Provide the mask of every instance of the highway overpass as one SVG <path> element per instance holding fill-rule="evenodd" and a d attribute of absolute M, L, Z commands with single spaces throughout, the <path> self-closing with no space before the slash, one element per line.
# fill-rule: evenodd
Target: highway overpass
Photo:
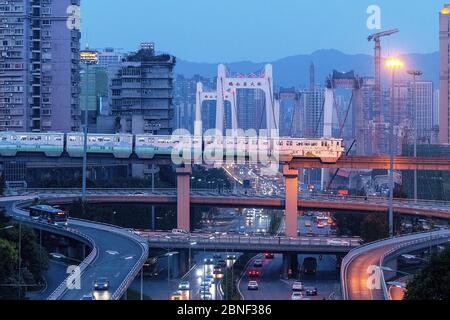
<path fill-rule="evenodd" d="M 265 252 L 282 253 L 296 253 L 333 254 L 346 254 L 351 250 L 361 245 L 361 238 L 315 237 L 290 238 L 286 237 L 256 236 L 232 234 L 209 234 L 195 233 L 187 235 L 175 235 L 171 233 L 157 232 L 143 232 L 136 233 L 148 240 L 149 248 L 160 249 L 180 250 L 185 249 L 199 251 L 248 252 L 261 253 Z"/>
<path fill-rule="evenodd" d="M 212 190 L 191 190 L 189 204 L 199 206 L 231 207 L 236 208 L 240 207 L 247 208 L 265 208 L 283 210 L 286 205 L 285 197 L 274 195 L 272 196 L 248 192 L 220 192 Z M 377 212 L 384 213 L 388 211 L 388 199 L 376 197 L 364 198 L 366 197 L 345 197 L 321 194 L 300 193 L 297 200 L 297 210 L 301 211 L 310 210 L 322 210 L 368 212 Z M 177 205 L 177 189 L 88 189 L 87 201 L 91 203 L 139 203 Z M 420 200 L 394 199 L 394 211 L 401 214 L 444 219 L 450 219 L 450 202 Z M 41 197 L 56 205 L 61 204 L 67 204 L 81 197 L 81 189 L 28 189 L 22 195 Z"/>
<path fill-rule="evenodd" d="M 389 294 L 386 283 L 385 277 L 391 276 L 382 271 L 381 268 L 386 266 L 390 267 L 389 263 L 393 262 L 394 266 L 393 270 L 396 270 L 394 259 L 402 254 L 435 245 L 446 243 L 450 240 L 450 229 L 425 233 L 415 234 L 398 237 L 371 243 L 352 250 L 344 259 L 342 263 L 341 272 L 342 293 L 344 300 L 389 300 Z"/>
<path fill-rule="evenodd" d="M 79 300 L 85 295 L 91 294 L 93 289 L 93 282 L 100 277 L 107 277 L 110 282 L 110 290 L 106 294 L 101 294 L 100 298 L 118 300 L 123 296 L 129 286 L 141 269 L 148 256 L 148 246 L 145 240 L 129 231 L 118 227 L 70 219 L 68 228 L 55 227 L 29 219 L 27 213 L 20 208 L 28 204 L 33 197 L 11 197 L 0 199 L 0 205 L 4 206 L 12 217 L 18 221 L 31 226 L 35 229 L 39 229 L 71 238 L 82 242 L 91 247 L 92 251 L 80 264 L 81 274 L 81 290 L 69 290 L 65 280 L 48 299 L 53 300 Z"/>

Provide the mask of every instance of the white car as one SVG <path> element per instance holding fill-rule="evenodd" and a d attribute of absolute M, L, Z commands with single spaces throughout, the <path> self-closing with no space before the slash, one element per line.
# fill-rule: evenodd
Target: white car
<path fill-rule="evenodd" d="M 257 282 L 255 281 L 250 281 L 248 285 L 248 290 L 257 291 L 259 290 L 259 286 Z"/>
<path fill-rule="evenodd" d="M 300 292 L 293 292 L 291 298 L 291 300 L 303 300 L 304 298 L 302 293 Z"/>
<path fill-rule="evenodd" d="M 178 289 L 181 291 L 189 291 L 190 289 L 190 283 L 187 281 L 183 281 L 179 283 Z"/>
<path fill-rule="evenodd" d="M 177 235 L 186 235 L 190 234 L 185 230 L 179 229 L 173 229 L 172 232 L 172 234 Z"/>
<path fill-rule="evenodd" d="M 292 291 L 302 291 L 304 290 L 304 286 L 302 282 L 294 282 L 293 286 L 292 287 Z"/>
<path fill-rule="evenodd" d="M 327 243 L 328 245 L 341 246 L 350 246 L 350 242 L 349 241 L 334 239 L 330 240 L 328 240 Z"/>

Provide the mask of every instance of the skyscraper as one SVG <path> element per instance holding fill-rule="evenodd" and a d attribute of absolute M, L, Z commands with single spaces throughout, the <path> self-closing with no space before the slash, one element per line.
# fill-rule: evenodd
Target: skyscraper
<path fill-rule="evenodd" d="M 439 31 L 440 53 L 440 76 L 439 111 L 440 143 L 450 143 L 450 4 L 446 4 L 440 12 Z"/>
<path fill-rule="evenodd" d="M 72 6 L 79 6 L 79 0 L 48 0 L 44 1 L 36 0 L 11 0 L 0 4 L 0 131 L 78 131 L 80 127 L 79 92 L 79 47 L 80 33 L 77 28 L 69 28 L 67 23 L 69 19 L 68 8 Z"/>
<path fill-rule="evenodd" d="M 430 81 L 418 81 L 416 84 L 415 92 L 410 93 L 411 106 L 410 110 L 413 110 L 412 118 L 414 118 L 414 105 L 417 109 L 416 114 L 416 118 L 417 136 L 418 140 L 424 142 L 431 141 L 432 137 L 433 129 L 433 104 L 434 96 L 433 83 Z M 413 91 L 413 83 L 409 83 Z M 414 104 L 414 98 L 415 97 L 416 101 Z"/>
<path fill-rule="evenodd" d="M 167 135 L 172 133 L 173 125 L 173 71 L 176 61 L 175 57 L 166 54 L 160 55 L 155 55 L 154 50 L 146 45 L 136 53 L 131 54 L 122 62 L 121 67 L 112 81 L 111 91 L 112 107 L 112 114 L 120 119 L 120 126 L 117 131 L 136 134 L 143 133 Z"/>

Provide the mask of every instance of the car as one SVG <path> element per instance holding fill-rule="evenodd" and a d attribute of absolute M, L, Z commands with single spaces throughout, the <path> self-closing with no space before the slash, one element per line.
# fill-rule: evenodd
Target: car
<path fill-rule="evenodd" d="M 179 301 L 183 300 L 183 296 L 181 292 L 176 292 L 172 294 L 170 298 L 170 300 L 175 301 Z"/>
<path fill-rule="evenodd" d="M 256 270 L 250 270 L 247 274 L 248 277 L 251 278 L 259 278 L 260 276 L 260 271 Z"/>
<path fill-rule="evenodd" d="M 316 296 L 318 295 L 318 291 L 317 288 L 309 287 L 310 288 L 306 288 L 305 291 L 307 296 Z"/>
<path fill-rule="evenodd" d="M 303 298 L 304 298 L 302 293 L 300 292 L 293 292 L 291 298 L 291 300 L 303 300 Z"/>
<path fill-rule="evenodd" d="M 266 253 L 264 254 L 265 258 L 266 259 L 270 260 L 275 258 L 275 257 L 274 253 Z"/>
<path fill-rule="evenodd" d="M 213 270 L 213 274 L 216 275 L 221 274 L 223 273 L 222 268 L 221 266 L 217 265 L 216 265 Z"/>
<path fill-rule="evenodd" d="M 102 278 L 98 278 L 95 282 L 94 280 L 94 290 L 99 291 L 104 291 L 109 290 L 109 285 L 110 287 L 109 281 L 107 278 L 103 277 Z"/>
<path fill-rule="evenodd" d="M 88 295 L 83 295 L 83 297 L 79 300 L 96 300 L 94 295 L 92 294 L 86 294 Z"/>
<path fill-rule="evenodd" d="M 221 258 L 223 257 L 219 254 L 214 254 L 213 258 L 217 260 L 223 259 Z"/>
<path fill-rule="evenodd" d="M 138 196 L 142 196 L 146 195 L 142 192 L 136 192 L 134 193 L 133 194 L 133 195 Z"/>
<path fill-rule="evenodd" d="M 213 265 L 214 265 L 214 259 L 210 258 L 205 258 L 204 260 L 204 264 L 208 266 Z"/>
<path fill-rule="evenodd" d="M 258 259 L 254 261 L 253 266 L 256 268 L 261 268 L 263 265 L 263 261 L 260 259 Z"/>
<path fill-rule="evenodd" d="M 183 281 L 179 283 L 178 289 L 181 291 L 189 291 L 190 289 L 190 285 L 189 281 Z"/>
<path fill-rule="evenodd" d="M 228 255 L 227 258 L 228 261 L 233 261 L 237 259 L 237 256 L 235 255 Z"/>
<path fill-rule="evenodd" d="M 217 264 L 218 266 L 223 268 L 227 266 L 227 264 L 225 260 L 221 259 L 220 258 L 217 262 Z"/>
<path fill-rule="evenodd" d="M 209 292 L 201 292 L 200 295 L 200 299 L 205 301 L 205 300 L 207 301 L 212 300 L 212 294 Z"/>
<path fill-rule="evenodd" d="M 248 284 L 248 290 L 253 291 L 257 291 L 259 290 L 259 286 L 257 282 L 255 281 L 250 281 Z"/>
<path fill-rule="evenodd" d="M 172 234 L 177 235 L 186 235 L 190 234 L 185 230 L 181 229 L 173 229 L 172 232 Z"/>
<path fill-rule="evenodd" d="M 306 220 L 304 224 L 306 228 L 308 228 L 312 227 L 312 223 L 311 220 Z"/>
<path fill-rule="evenodd" d="M 337 246 L 350 246 L 350 242 L 348 241 L 336 239 L 330 239 L 332 240 L 328 240 L 327 243 L 328 245 Z"/>
<path fill-rule="evenodd" d="M 292 285 L 292 290 L 295 291 L 304 291 L 304 286 L 302 282 L 294 282 L 293 287 Z"/>
<path fill-rule="evenodd" d="M 204 280 L 204 281 L 208 281 L 211 285 L 212 284 L 215 282 L 215 279 L 213 275 L 207 275 Z"/>

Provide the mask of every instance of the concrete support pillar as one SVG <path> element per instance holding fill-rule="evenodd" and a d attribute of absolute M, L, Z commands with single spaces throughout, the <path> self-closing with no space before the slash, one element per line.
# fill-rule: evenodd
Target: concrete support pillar
<path fill-rule="evenodd" d="M 394 280 L 403 275 L 399 274 L 397 274 L 396 270 L 398 270 L 398 263 L 397 259 L 390 259 L 392 260 L 385 261 L 384 266 L 393 270 L 395 270 L 394 272 L 386 271 L 384 271 L 385 279 L 387 281 Z"/>
<path fill-rule="evenodd" d="M 188 267 L 189 261 L 188 252 L 184 250 L 180 250 L 178 256 L 178 276 L 181 277 L 185 275 L 189 270 L 189 265 Z"/>
<path fill-rule="evenodd" d="M 177 228 L 190 232 L 190 177 L 192 173 L 192 166 L 187 166 L 182 168 L 177 168 L 176 172 L 177 176 Z"/>
<path fill-rule="evenodd" d="M 295 238 L 298 237 L 298 177 L 299 173 L 298 170 L 291 170 L 287 164 L 283 168 L 283 174 L 285 178 L 285 190 L 286 194 L 285 201 L 285 214 L 286 230 L 285 232 L 287 237 L 291 237 Z"/>
<path fill-rule="evenodd" d="M 298 258 L 297 254 L 289 253 L 284 253 L 283 256 L 282 277 L 285 279 L 294 278 L 298 278 L 298 266 L 299 266 L 298 262 Z"/>
<path fill-rule="evenodd" d="M 289 271 L 291 264 L 291 255 L 289 254 L 284 253 L 283 256 L 282 274 L 282 276 L 284 279 L 288 279 L 289 277 Z"/>

